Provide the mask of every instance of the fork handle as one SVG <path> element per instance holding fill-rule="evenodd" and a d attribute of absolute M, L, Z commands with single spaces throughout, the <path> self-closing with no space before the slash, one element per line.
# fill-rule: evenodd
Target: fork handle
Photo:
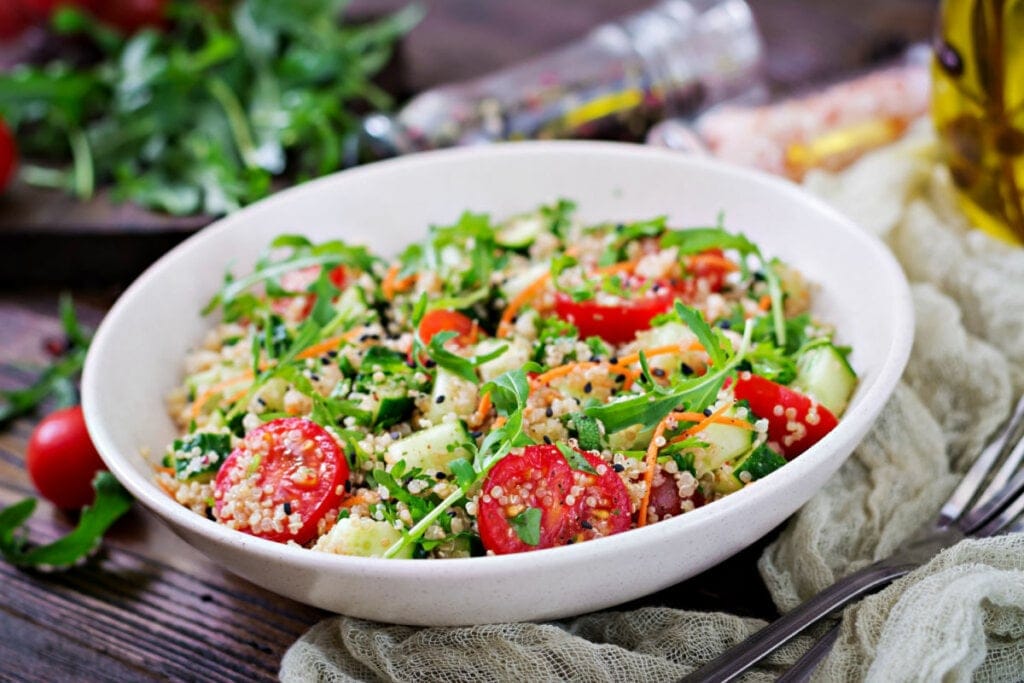
<path fill-rule="evenodd" d="M 745 640 L 726 650 L 720 655 L 684 678 L 684 683 L 722 683 L 732 680 L 744 672 L 764 657 L 773 652 L 810 626 L 856 599 L 879 589 L 919 566 L 913 563 L 890 564 L 883 560 L 851 574 L 816 595 Z"/>

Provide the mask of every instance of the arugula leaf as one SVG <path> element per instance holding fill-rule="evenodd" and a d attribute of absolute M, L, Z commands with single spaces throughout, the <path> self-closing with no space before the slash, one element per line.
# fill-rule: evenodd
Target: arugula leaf
<path fill-rule="evenodd" d="M 681 320 L 697 336 L 698 340 L 708 354 L 713 366 L 721 366 L 725 361 L 726 354 L 722 347 L 722 338 L 714 333 L 705 320 L 701 312 L 693 308 L 683 305 L 680 301 L 675 301 L 674 310 Z"/>
<path fill-rule="evenodd" d="M 508 349 L 508 345 L 503 345 L 486 354 L 473 356 L 469 358 L 458 355 L 443 346 L 446 342 L 458 336 L 457 332 L 449 330 L 435 334 L 427 345 L 423 347 L 422 342 L 418 342 L 419 336 L 414 335 L 414 345 L 419 345 L 426 354 L 439 366 L 474 384 L 480 382 L 475 369 L 480 365 L 495 359 L 504 354 Z"/>
<path fill-rule="evenodd" d="M 596 475 L 597 473 L 591 464 L 579 453 L 576 450 L 561 442 L 556 442 L 555 445 L 566 461 L 572 470 L 582 471 Z"/>
<path fill-rule="evenodd" d="M 509 523 L 519 539 L 524 543 L 531 546 L 537 546 L 540 541 L 540 525 L 542 513 L 541 509 L 532 507 L 528 507 L 527 509 L 515 516 L 509 519 Z"/>
<path fill-rule="evenodd" d="M 568 199 L 560 198 L 554 205 L 540 207 L 540 214 L 548 221 L 550 231 L 560 239 L 565 240 L 568 236 L 568 232 L 572 224 L 572 215 L 575 211 L 577 207 L 576 203 Z"/>
<path fill-rule="evenodd" d="M 26 539 L 17 533 L 34 511 L 36 504 L 35 499 L 29 498 L 0 511 L 0 556 L 9 563 L 20 566 L 43 566 L 57 568 L 67 568 L 92 552 L 99 544 L 105 531 L 132 506 L 132 498 L 109 472 L 97 473 L 92 485 L 97 494 L 92 505 L 83 508 L 77 527 L 65 536 L 49 544 L 29 548 Z"/>
<path fill-rule="evenodd" d="M 758 252 L 757 246 L 742 234 L 728 232 L 720 227 L 714 228 L 692 228 L 668 231 L 661 237 L 661 248 L 676 247 L 681 255 L 695 254 L 715 248 L 726 249 L 735 249 L 742 255 L 754 254 Z"/>

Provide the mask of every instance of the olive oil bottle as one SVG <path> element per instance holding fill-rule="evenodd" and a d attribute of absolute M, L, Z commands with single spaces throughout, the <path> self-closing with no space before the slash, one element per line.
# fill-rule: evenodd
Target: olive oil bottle
<path fill-rule="evenodd" d="M 960 203 L 974 225 L 1011 243 L 1024 244 L 1024 0 L 942 0 L 933 65 L 933 115 L 943 155 L 958 191 Z"/>

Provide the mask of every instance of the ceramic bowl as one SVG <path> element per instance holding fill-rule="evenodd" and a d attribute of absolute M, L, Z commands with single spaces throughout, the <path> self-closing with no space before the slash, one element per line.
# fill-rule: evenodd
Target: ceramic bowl
<path fill-rule="evenodd" d="M 128 289 L 105 318 L 93 342 L 83 377 L 83 402 L 89 431 L 109 468 L 131 493 L 186 541 L 228 569 L 272 591 L 331 611 L 385 622 L 443 625 L 550 619 L 597 610 L 655 592 L 705 570 L 760 538 L 803 505 L 844 461 L 871 426 L 900 378 L 912 344 L 912 310 L 908 286 L 896 261 L 880 242 L 793 184 L 766 175 L 668 151 L 615 143 L 542 142 L 520 143 L 426 153 L 346 171 L 292 188 L 218 221 L 165 255 Z M 440 561 L 394 560 L 339 556 L 278 544 L 228 529 L 178 505 L 154 483 L 152 461 L 176 435 L 164 398 L 182 379 L 182 359 L 213 323 L 199 312 L 219 286 L 227 266 L 239 271 L 279 232 L 301 232 L 316 240 L 338 238 L 366 244 L 382 255 L 394 255 L 408 242 L 422 238 L 429 223 L 452 223 L 466 208 L 501 218 L 562 197 L 576 200 L 583 220 L 628 220 L 667 214 L 673 226 L 710 225 L 723 210 L 727 228 L 745 233 L 767 252 L 792 263 L 816 284 L 813 312 L 836 326 L 838 340 L 854 348 L 850 359 L 861 379 L 845 417 L 832 433 L 787 466 L 731 496 L 676 518 L 595 541 L 521 554 Z"/>

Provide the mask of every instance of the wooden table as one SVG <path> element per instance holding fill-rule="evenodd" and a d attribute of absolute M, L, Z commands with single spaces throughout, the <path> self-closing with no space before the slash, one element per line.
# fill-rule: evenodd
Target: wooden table
<path fill-rule="evenodd" d="M 72 571 L 47 574 L 0 565 L 0 680 L 249 680 L 274 678 L 284 650 L 325 613 L 274 595 L 220 569 L 176 537 L 149 513 L 137 506 L 111 529 L 100 553 Z M 0 276 L 6 287 L 0 291 L 0 388 L 14 388 L 31 380 L 23 364 L 44 362 L 43 340 L 58 333 L 56 291 L 71 284 L 84 320 L 95 326 L 127 280 L 170 246 L 203 224 L 202 220 L 164 218 L 99 200 L 85 207 L 53 195 L 21 191 L 0 201 L 0 253 L 27 266 L 24 271 L 44 273 L 45 288 L 31 289 Z M 440 0 L 428 3 L 431 13 L 403 45 L 406 84 L 413 91 L 444 81 L 476 75 L 575 38 L 600 21 L 650 3 L 633 0 L 580 0 L 551 3 L 546 0 Z M 787 88 L 862 65 L 896 46 L 927 36 L 933 6 L 929 0 L 835 4 L 824 0 L 757 0 L 754 5 L 770 46 L 769 73 L 777 87 Z M 776 612 L 753 566 L 767 539 L 700 576 L 630 605 L 664 605 L 694 609 L 728 609 L 741 614 L 771 618 Z M 24 448 L 38 415 L 20 419 L 0 434 L 0 507 L 34 493 L 23 467 Z M 68 530 L 74 521 L 42 502 L 29 526 L 33 540 L 47 541 Z M 96 273 L 97 259 L 108 259 L 105 278 Z M 399 0 L 372 3 L 375 7 L 400 6 Z"/>

